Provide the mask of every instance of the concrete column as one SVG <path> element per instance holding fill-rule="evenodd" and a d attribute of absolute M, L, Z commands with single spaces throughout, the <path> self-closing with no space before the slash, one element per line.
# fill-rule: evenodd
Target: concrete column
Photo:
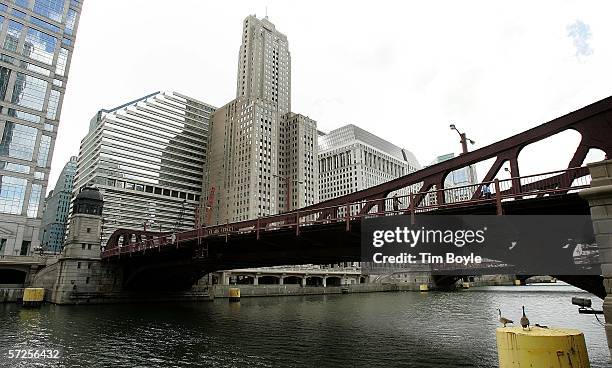
<path fill-rule="evenodd" d="M 580 192 L 580 196 L 589 201 L 589 203 L 595 238 L 599 249 L 604 285 L 607 295 L 604 301 L 603 307 L 605 319 L 605 328 L 609 349 L 612 357 L 612 160 L 608 160 L 589 164 L 588 166 L 592 178 L 591 187 Z"/>
<path fill-rule="evenodd" d="M 324 277 L 322 279 L 322 283 L 323 287 L 326 287 L 326 279 L 328 278 Z"/>
<path fill-rule="evenodd" d="M 302 287 L 305 287 L 306 285 L 307 277 L 305 276 L 300 280 L 302 280 L 301 283 Z"/>
<path fill-rule="evenodd" d="M 254 275 L 253 280 L 253 285 L 258 285 L 258 277 L 259 277 L 258 275 Z"/>
<path fill-rule="evenodd" d="M 285 276 L 280 276 L 279 279 L 279 285 L 283 285 L 283 277 Z"/>
<path fill-rule="evenodd" d="M 230 277 L 229 273 L 225 272 L 223 272 L 221 273 L 221 277 L 220 284 L 223 285 L 229 285 L 230 283 Z"/>

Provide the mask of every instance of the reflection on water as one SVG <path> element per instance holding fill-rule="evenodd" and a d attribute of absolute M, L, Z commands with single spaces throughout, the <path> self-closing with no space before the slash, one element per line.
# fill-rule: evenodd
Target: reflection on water
<path fill-rule="evenodd" d="M 519 320 L 523 304 L 532 323 L 577 328 L 584 332 L 593 367 L 608 367 L 608 353 L 604 330 L 591 315 L 580 315 L 570 301 L 572 296 L 590 297 L 570 286 L 545 285 L 541 286 L 480 288 L 461 292 L 399 293 L 381 293 L 271 298 L 243 298 L 240 303 L 231 304 L 225 299 L 200 303 L 81 306 L 44 306 L 40 309 L 27 310 L 13 304 L 0 305 L 0 363 L 9 366 L 31 366 L 33 361 L 10 361 L 6 359 L 8 349 L 60 349 L 62 358 L 58 366 L 123 367 L 173 367 L 196 366 L 237 367 L 441 367 L 497 367 L 497 355 L 495 347 L 495 329 L 498 325 L 496 308 L 500 307 L 507 318 Z M 595 309 L 601 309 L 601 300 L 592 297 Z"/>

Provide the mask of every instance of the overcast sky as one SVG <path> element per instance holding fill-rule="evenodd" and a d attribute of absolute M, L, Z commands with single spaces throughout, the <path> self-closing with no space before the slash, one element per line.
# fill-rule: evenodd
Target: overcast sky
<path fill-rule="evenodd" d="M 488 1 L 306 1 L 86 0 L 82 13 L 65 96 L 48 189 L 52 189 L 60 171 L 71 155 L 77 155 L 80 141 L 87 132 L 90 119 L 99 108 L 110 108 L 158 90 L 174 90 L 219 107 L 235 97 L 237 62 L 243 19 L 251 13 L 263 18 L 267 9 L 269 18 L 288 38 L 292 61 L 292 110 L 315 119 L 320 130 L 329 131 L 347 123 L 353 123 L 413 152 L 422 164 L 429 164 L 438 155 L 460 151 L 458 136 L 448 128 L 452 121 L 477 143 L 469 149 L 481 147 L 543 123 L 612 94 L 612 24 L 609 20 L 612 8 L 607 2 L 563 1 L 494 2 Z M 565 167 L 578 141 L 577 133 L 568 134 L 521 155 L 522 174 Z M 485 167 L 479 167 L 479 176 L 484 175 Z"/>

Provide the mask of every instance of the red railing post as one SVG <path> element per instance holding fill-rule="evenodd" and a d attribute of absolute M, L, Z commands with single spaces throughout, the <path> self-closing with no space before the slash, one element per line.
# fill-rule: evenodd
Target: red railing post
<path fill-rule="evenodd" d="M 346 212 L 345 216 L 346 220 L 346 231 L 349 232 L 350 230 L 350 204 L 347 204 L 346 207 Z"/>
<path fill-rule="evenodd" d="M 414 202 L 415 198 L 413 193 L 411 191 L 409 199 L 410 203 L 409 202 L 410 208 L 411 222 L 414 226 L 415 222 L 415 206 Z"/>
<path fill-rule="evenodd" d="M 495 194 L 497 213 L 497 215 L 503 215 L 503 211 L 501 199 L 501 195 L 499 181 L 496 177 L 494 181 Z"/>

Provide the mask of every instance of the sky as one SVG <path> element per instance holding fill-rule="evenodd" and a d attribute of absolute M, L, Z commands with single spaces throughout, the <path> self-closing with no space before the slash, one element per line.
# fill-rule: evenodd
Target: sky
<path fill-rule="evenodd" d="M 430 164 L 438 155 L 461 151 L 458 135 L 448 128 L 452 122 L 476 142 L 469 150 L 485 146 L 612 95 L 612 24 L 609 20 L 612 4 L 602 1 L 399 1 L 297 0 L 293 1 L 113 0 L 87 0 L 84 4 L 77 35 L 53 158 L 48 191 L 52 188 L 69 156 L 78 154 L 80 140 L 86 135 L 91 117 L 101 108 L 110 108 L 157 91 L 176 91 L 218 107 L 235 98 L 237 66 L 243 19 L 250 14 L 267 17 L 288 37 L 291 56 L 291 110 L 308 116 L 318 121 L 318 129 L 327 132 L 351 122 L 414 153 L 422 165 Z M 578 133 L 567 132 L 523 152 L 519 158 L 521 175 L 565 168 L 579 141 Z M 477 166 L 479 177 L 483 176 L 489 162 Z"/>

